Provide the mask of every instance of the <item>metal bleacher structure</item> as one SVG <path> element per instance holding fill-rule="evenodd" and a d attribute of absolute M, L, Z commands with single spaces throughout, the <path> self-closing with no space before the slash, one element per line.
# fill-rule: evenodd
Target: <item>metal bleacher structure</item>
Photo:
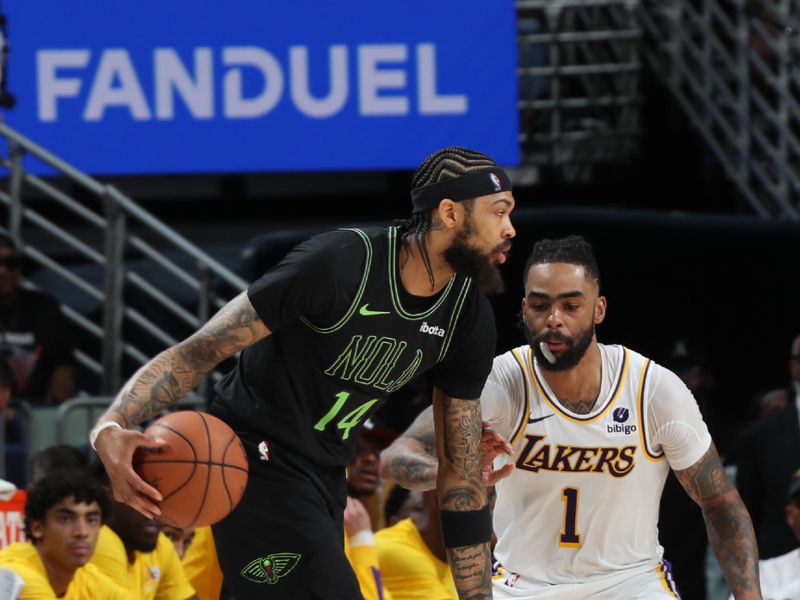
<path fill-rule="evenodd" d="M 518 32 L 518 77 L 520 136 L 523 164 L 514 174 L 521 185 L 536 183 L 541 168 L 554 168 L 565 181 L 589 181 L 599 165 L 628 161 L 639 148 L 642 68 L 647 63 L 678 101 L 758 215 L 795 220 L 800 209 L 800 94 L 797 0 L 516 0 Z M 38 443 L 83 437 L 97 410 L 106 405 L 128 371 L 196 329 L 218 307 L 247 285 L 236 273 L 174 231 L 118 189 L 87 176 L 4 124 L 0 126 L 7 150 L 0 151 L 0 173 L 6 171 L 8 186 L 0 195 L 5 218 L 4 230 L 19 243 L 30 265 L 72 289 L 77 306 L 62 300 L 64 313 L 81 334 L 76 358 L 83 369 L 97 377 L 99 396 L 78 398 L 61 407 L 48 409 L 51 428 Z M 44 203 L 84 223 L 93 234 L 79 237 L 49 216 Z M 45 162 L 58 176 L 41 178 L 25 168 L 33 160 Z M 55 242 L 40 248 L 30 242 L 48 235 Z M 164 293 L 164 277 L 180 292 Z M 30 277 L 25 284 L 36 288 L 37 277 Z M 203 390 L 190 403 L 202 402 Z M 67 265 L 61 259 L 65 254 L 71 257 Z"/>
<path fill-rule="evenodd" d="M 0 137 L 5 139 L 8 153 L 0 158 L 0 164 L 9 174 L 7 191 L 0 191 L 0 203 L 6 210 L 6 225 L 2 230 L 19 244 L 26 260 L 38 269 L 23 284 L 36 289 L 40 274 L 57 278 L 71 289 L 72 306 L 62 299 L 62 309 L 81 342 L 76 345 L 75 358 L 80 367 L 96 377 L 100 396 L 83 395 L 56 407 L 36 407 L 22 401 L 17 409 L 25 421 L 25 459 L 33 452 L 52 443 L 85 443 L 88 429 L 122 383 L 123 373 L 142 364 L 154 353 L 181 340 L 205 322 L 225 301 L 246 287 L 246 282 L 230 269 L 170 228 L 113 186 L 91 178 L 6 125 L 0 123 Z M 80 237 L 49 216 L 53 205 L 85 224 Z M 35 175 L 26 168 L 27 160 L 42 161 L 58 174 L 54 178 Z M 204 405 L 203 390 L 211 374 L 195 394 L 183 400 L 180 405 L 194 407 Z M 52 256 L 26 240 L 52 238 L 46 247 L 58 249 Z M 68 266 L 58 258 L 65 255 L 75 257 Z M 5 469 L 5 458 L 0 454 L 0 469 Z M 167 277 L 170 286 L 158 286 Z M 0 443 L 4 428 L 0 422 Z"/>
<path fill-rule="evenodd" d="M 800 219 L 800 44 L 800 3 L 796 0 L 643 0 L 640 13 L 644 37 L 643 51 L 648 63 L 678 101 L 719 161 L 757 214 L 765 218 L 791 220 Z"/>
<path fill-rule="evenodd" d="M 637 154 L 639 142 L 641 47 L 642 31 L 638 23 L 638 0 L 517 0 L 518 48 L 518 81 L 523 184 L 526 169 L 535 176 L 539 167 L 554 167 L 565 181 L 588 181 L 596 165 L 625 161 Z"/>
<path fill-rule="evenodd" d="M 671 93 L 756 214 L 766 219 L 793 220 L 800 218 L 800 0 L 517 0 L 519 47 L 518 75 L 521 140 L 524 162 L 529 167 L 556 166 L 565 180 L 590 180 L 593 167 L 603 163 L 624 161 L 638 152 L 641 71 L 645 64 Z"/>

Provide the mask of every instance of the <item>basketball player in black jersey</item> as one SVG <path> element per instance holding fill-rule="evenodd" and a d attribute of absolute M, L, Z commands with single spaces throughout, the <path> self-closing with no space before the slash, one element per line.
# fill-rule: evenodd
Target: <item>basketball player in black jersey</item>
<path fill-rule="evenodd" d="M 482 292 L 499 292 L 502 286 L 497 266 L 505 261 L 515 232 L 509 218 L 515 204 L 508 175 L 488 156 L 457 146 L 434 152 L 420 165 L 412 181 L 413 216 L 395 227 L 371 230 L 349 229 L 323 234 L 297 246 L 276 266 L 230 302 L 193 336 L 156 356 L 130 379 L 92 432 L 91 439 L 112 480 L 116 497 L 149 516 L 158 516 L 159 493 L 133 473 L 130 460 L 137 446 L 157 447 L 160 442 L 130 429 L 176 402 L 219 362 L 241 351 L 236 367 L 216 388 L 217 397 L 210 410 L 231 425 L 244 442 L 250 461 L 250 479 L 242 502 L 228 518 L 213 527 L 225 581 L 236 599 L 263 598 L 351 600 L 362 597 L 343 551 L 343 510 L 346 499 L 345 471 L 362 424 L 391 393 L 428 370 L 432 375 L 439 450 L 439 491 L 443 531 L 456 584 L 462 598 L 491 598 L 489 545 L 491 525 L 480 467 L 481 414 L 478 399 L 492 364 L 496 336 L 491 308 Z"/>

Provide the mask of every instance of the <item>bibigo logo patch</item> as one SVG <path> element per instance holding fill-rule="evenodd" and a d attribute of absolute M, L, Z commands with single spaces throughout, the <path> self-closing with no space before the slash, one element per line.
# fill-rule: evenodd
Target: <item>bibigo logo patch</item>
<path fill-rule="evenodd" d="M 612 413 L 612 417 L 613 423 L 606 423 L 607 433 L 610 437 L 620 437 L 629 435 L 637 431 L 637 426 L 634 424 L 626 424 L 630 416 L 630 409 L 623 407 L 617 407 Z"/>

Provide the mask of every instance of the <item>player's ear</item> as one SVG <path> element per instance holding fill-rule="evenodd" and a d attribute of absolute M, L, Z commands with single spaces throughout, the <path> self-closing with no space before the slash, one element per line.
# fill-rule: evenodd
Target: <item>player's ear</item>
<path fill-rule="evenodd" d="M 607 305 L 605 296 L 599 296 L 595 306 L 594 323 L 599 324 L 603 322 L 605 318 Z"/>
<path fill-rule="evenodd" d="M 455 201 L 446 198 L 440 201 L 440 203 L 436 211 L 436 215 L 442 224 L 447 229 L 453 229 L 458 223 L 460 218 L 459 213 L 459 206 Z"/>
<path fill-rule="evenodd" d="M 31 533 L 32 538 L 37 541 L 42 540 L 44 533 L 44 526 L 42 520 L 31 520 L 29 526 Z"/>

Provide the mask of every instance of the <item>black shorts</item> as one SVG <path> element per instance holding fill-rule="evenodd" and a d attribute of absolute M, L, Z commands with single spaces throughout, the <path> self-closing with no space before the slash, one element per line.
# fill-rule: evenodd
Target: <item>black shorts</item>
<path fill-rule="evenodd" d="M 343 513 L 346 500 L 346 481 L 344 468 L 318 466 L 284 447 L 246 430 L 235 422 L 224 408 L 214 402 L 209 411 L 232 426 L 243 442 L 248 456 L 250 470 L 247 488 L 239 505 L 227 518 L 212 527 L 226 588 L 236 600 L 262 599 L 309 600 L 358 600 L 362 598 L 356 578 L 344 552 Z"/>

